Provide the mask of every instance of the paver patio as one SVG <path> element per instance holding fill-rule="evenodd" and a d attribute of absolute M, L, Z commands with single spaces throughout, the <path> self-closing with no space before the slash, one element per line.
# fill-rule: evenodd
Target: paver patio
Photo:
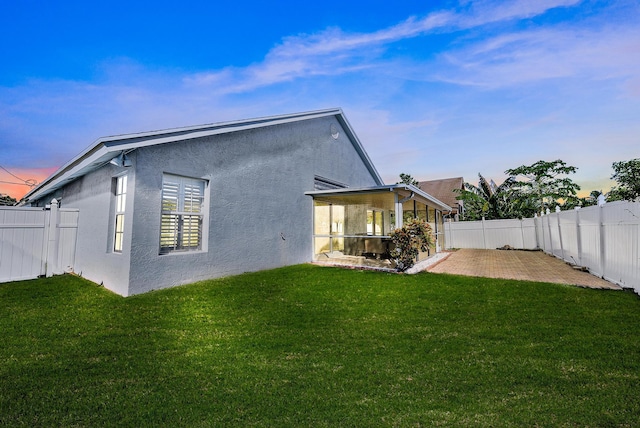
<path fill-rule="evenodd" d="M 493 250 L 461 249 L 450 253 L 448 257 L 438 263 L 427 268 L 428 272 L 455 274 L 459 275 L 532 281 L 566 284 L 592 288 L 622 290 L 619 286 L 585 272 L 574 269 L 563 261 L 541 251 Z"/>

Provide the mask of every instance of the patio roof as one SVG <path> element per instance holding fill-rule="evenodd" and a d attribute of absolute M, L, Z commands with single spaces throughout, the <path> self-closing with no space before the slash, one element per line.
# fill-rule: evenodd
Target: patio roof
<path fill-rule="evenodd" d="M 311 196 L 315 199 L 329 198 L 347 201 L 354 196 L 368 196 L 373 198 L 377 195 L 388 193 L 397 193 L 401 199 L 408 198 L 443 211 L 450 211 L 451 207 L 441 201 L 412 185 L 400 183 L 396 184 L 358 188 L 350 188 L 326 190 L 321 190 L 306 192 L 305 194 Z"/>

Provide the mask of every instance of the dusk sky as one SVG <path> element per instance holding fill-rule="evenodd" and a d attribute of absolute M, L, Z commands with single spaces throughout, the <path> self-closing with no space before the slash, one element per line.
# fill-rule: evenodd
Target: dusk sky
<path fill-rule="evenodd" d="M 205 1 L 21 1 L 3 2 L 0 14 L 0 167 L 0 192 L 20 198 L 30 187 L 6 184 L 31 179 L 41 181 L 100 137 L 302 111 L 341 107 L 386 183 L 395 183 L 402 171 L 422 180 L 461 176 L 475 185 L 478 172 L 501 183 L 506 169 L 543 160 L 561 159 L 579 170 L 572 177 L 587 194 L 592 190 L 609 190 L 612 162 L 640 158 L 640 2 L 636 0 L 604 1 L 551 0 L 489 1 L 323 1 L 319 2 Z"/>

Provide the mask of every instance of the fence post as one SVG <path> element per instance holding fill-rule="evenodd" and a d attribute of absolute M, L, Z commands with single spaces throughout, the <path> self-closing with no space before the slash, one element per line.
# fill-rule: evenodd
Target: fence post
<path fill-rule="evenodd" d="M 534 213 L 533 216 L 533 232 L 535 236 L 536 240 L 536 249 L 540 249 L 540 243 L 538 239 L 538 213 Z"/>
<path fill-rule="evenodd" d="M 563 241 L 562 237 L 561 224 L 560 213 L 561 211 L 559 206 L 556 206 L 556 210 L 555 208 L 556 213 L 558 229 L 560 247 L 562 258 L 562 260 L 566 261 L 565 257 Z"/>
<path fill-rule="evenodd" d="M 605 204 L 604 198 L 601 194 L 598 198 L 599 218 L 599 236 L 600 258 L 600 265 L 601 277 L 604 278 L 605 276 L 605 251 L 604 228 L 604 217 L 603 212 Z"/>
<path fill-rule="evenodd" d="M 50 208 L 45 207 L 41 209 L 43 209 L 44 213 L 43 225 L 42 240 L 42 247 L 40 251 L 40 261 L 41 263 L 39 275 L 41 276 L 46 275 L 47 271 L 47 257 L 49 242 L 49 233 L 50 219 L 51 213 Z"/>
<path fill-rule="evenodd" d="M 483 245 L 484 249 L 487 249 L 486 238 L 485 222 L 485 218 L 486 217 L 482 216 L 482 223 L 483 241 Z"/>
<path fill-rule="evenodd" d="M 578 258 L 578 262 L 580 266 L 583 266 L 582 259 L 582 241 L 581 236 L 580 213 L 580 207 L 575 207 L 575 212 L 576 216 L 575 220 L 576 224 L 576 236 L 577 244 Z"/>
<path fill-rule="evenodd" d="M 549 243 L 551 252 L 550 254 L 554 255 L 553 244 L 551 228 L 550 213 L 549 207 L 548 209 L 547 207 L 546 212 L 547 225 L 549 236 Z"/>
<path fill-rule="evenodd" d="M 44 237 L 47 241 L 47 249 L 45 262 L 46 266 L 46 276 L 50 277 L 57 272 L 58 250 L 59 230 L 58 225 L 59 221 L 58 202 L 55 198 L 51 202 L 50 215 L 48 225 L 48 235 Z"/>

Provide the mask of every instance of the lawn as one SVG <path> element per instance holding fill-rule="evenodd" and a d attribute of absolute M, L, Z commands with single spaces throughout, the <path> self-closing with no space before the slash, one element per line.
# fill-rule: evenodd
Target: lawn
<path fill-rule="evenodd" d="M 638 426 L 640 415 L 640 299 L 634 293 L 596 290 L 551 284 L 430 274 L 404 275 L 303 265 L 203 282 L 123 299 L 84 279 L 70 276 L 0 284 L 0 426 L 359 426 Z"/>

